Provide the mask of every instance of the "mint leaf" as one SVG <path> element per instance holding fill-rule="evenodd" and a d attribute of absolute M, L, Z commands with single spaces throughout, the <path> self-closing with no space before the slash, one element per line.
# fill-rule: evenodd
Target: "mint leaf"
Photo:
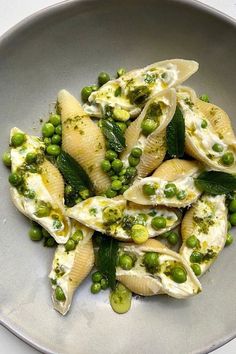
<path fill-rule="evenodd" d="M 71 185 L 74 191 L 77 192 L 87 189 L 92 190 L 92 184 L 89 178 L 89 177 L 82 167 L 77 163 L 77 161 L 64 151 L 61 151 L 61 154 L 58 156 L 57 161 L 57 166 L 59 170 L 62 174 L 66 182 L 70 185 Z"/>
<path fill-rule="evenodd" d="M 195 180 L 195 185 L 202 191 L 211 194 L 215 195 L 226 194 L 228 193 L 236 190 L 236 177 L 231 174 L 230 174 L 223 172 L 214 171 L 210 171 L 208 172 L 204 172 L 199 175 Z"/>
<path fill-rule="evenodd" d="M 108 140 L 110 148 L 116 151 L 117 152 L 122 152 L 125 147 L 125 139 L 123 135 L 122 131 L 120 128 L 114 121 L 106 119 L 102 119 L 102 131 L 107 140 Z"/>
<path fill-rule="evenodd" d="M 185 125 L 184 118 L 181 111 L 177 105 L 175 113 L 171 121 L 167 127 L 166 133 L 167 149 L 168 152 L 171 157 L 183 157 L 184 153 L 185 137 Z"/>
<path fill-rule="evenodd" d="M 118 241 L 110 237 L 102 238 L 99 248 L 97 256 L 97 267 L 100 272 L 106 277 L 108 281 L 109 287 L 113 290 L 115 289 L 116 281 L 116 265 L 118 250 Z"/>

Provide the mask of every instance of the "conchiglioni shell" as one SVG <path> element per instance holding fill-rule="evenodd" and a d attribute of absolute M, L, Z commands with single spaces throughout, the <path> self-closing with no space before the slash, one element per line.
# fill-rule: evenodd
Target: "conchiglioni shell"
<path fill-rule="evenodd" d="M 101 163 L 105 158 L 105 139 L 100 129 L 90 118 L 84 111 L 77 99 L 74 97 L 66 90 L 61 90 L 58 94 L 58 101 L 62 122 L 62 148 L 68 153 L 82 166 L 89 176 L 94 186 L 96 193 L 103 193 L 110 186 L 110 178 L 101 170 Z"/>
<path fill-rule="evenodd" d="M 98 196 L 96 197 L 92 197 L 72 207 L 67 209 L 67 215 L 90 228 L 112 237 L 119 240 L 128 242 L 132 240 L 130 233 L 122 226 L 122 221 L 116 223 L 111 225 L 106 225 L 103 218 L 103 209 L 107 207 L 116 207 L 121 211 L 122 217 L 130 215 L 135 216 L 142 214 L 146 214 L 146 225 L 150 238 L 155 237 L 168 231 L 180 224 L 182 217 L 182 213 L 177 209 L 171 209 L 163 207 L 158 207 L 154 208 L 126 202 L 123 197 L 115 198 L 111 199 Z M 167 224 L 165 228 L 155 230 L 151 225 L 152 217 L 148 214 L 154 210 L 157 214 L 166 216 L 167 220 Z M 96 213 L 91 213 L 91 209 L 96 209 Z"/>
<path fill-rule="evenodd" d="M 169 89 L 157 94 L 150 99 L 146 104 L 144 108 L 138 118 L 130 125 L 126 131 L 125 135 L 126 143 L 126 148 L 123 152 L 120 158 L 124 161 L 127 161 L 131 151 L 134 146 L 139 146 L 139 142 L 140 136 L 142 139 L 142 150 L 143 150 L 139 165 L 137 167 L 138 172 L 137 176 L 142 178 L 147 176 L 149 174 L 156 168 L 160 165 L 164 158 L 166 153 L 166 144 L 165 140 L 166 128 L 173 116 L 175 112 L 176 104 L 176 93 L 174 89 Z M 168 102 L 166 109 L 165 115 L 161 118 L 159 127 L 151 134 L 145 138 L 142 134 L 141 125 L 148 109 L 150 105 L 154 102 L 158 103 L 159 101 L 164 102 Z"/>
<path fill-rule="evenodd" d="M 32 205 L 32 199 L 31 201 L 18 192 L 16 188 L 10 186 L 10 192 L 12 200 L 17 209 L 27 217 L 35 221 L 48 231 L 52 237 L 56 240 L 57 243 L 66 243 L 71 233 L 71 227 L 69 218 L 64 215 L 64 181 L 58 169 L 50 162 L 45 159 L 40 166 L 40 173 L 30 173 L 26 174 L 26 184 L 30 178 L 33 179 L 38 178 L 34 183 L 39 190 L 37 197 L 40 200 L 44 201 L 45 193 L 50 195 L 46 196 L 51 199 L 51 202 L 54 212 L 60 216 L 60 220 L 63 224 L 63 230 L 59 231 L 55 231 L 48 223 L 48 218 L 38 218 L 29 206 Z M 34 147 L 34 149 L 41 150 L 43 143 L 37 138 L 32 136 L 26 135 L 26 146 Z M 19 162 L 16 154 L 19 148 L 11 148 L 12 162 L 12 171 L 15 171 Z M 27 148 L 23 155 L 20 151 L 21 163 L 24 164 L 27 152 Z M 11 136 L 16 133 L 24 133 L 16 127 L 11 130 Z"/>
<path fill-rule="evenodd" d="M 194 249 L 189 249 L 186 245 L 186 241 L 190 236 L 195 235 L 201 243 L 201 247 L 196 249 L 202 252 L 202 249 L 212 248 L 217 253 L 217 257 L 210 260 L 206 263 L 204 262 L 199 264 L 201 268 L 201 275 L 203 275 L 215 261 L 218 256 L 223 249 L 225 245 L 227 233 L 227 209 L 225 205 L 225 196 L 223 195 L 214 196 L 208 195 L 203 195 L 186 213 L 181 224 L 181 232 L 183 243 L 180 249 L 180 253 L 190 265 L 191 263 L 189 258 L 193 250 Z M 219 223 L 209 227 L 210 232 L 207 233 L 198 231 L 198 222 L 194 222 L 194 216 L 202 200 L 207 201 L 205 202 L 213 203 L 216 213 L 221 213 L 214 217 L 214 224 Z M 212 232 L 211 227 L 214 227 Z"/>
<path fill-rule="evenodd" d="M 118 269 L 116 273 L 117 280 L 124 284 L 128 288 L 133 292 L 140 295 L 147 296 L 151 296 L 161 294 L 166 294 L 173 297 L 178 298 L 184 298 L 195 294 L 201 291 L 201 285 L 190 267 L 184 259 L 178 254 L 170 250 L 160 242 L 152 239 L 141 245 L 127 244 L 122 244 L 122 247 L 125 251 L 133 253 L 135 249 L 136 253 L 143 252 L 156 252 L 162 254 L 169 255 L 179 263 L 181 263 L 184 267 L 192 284 L 193 288 L 192 293 L 188 293 L 176 294 L 173 289 L 163 282 L 160 276 L 155 277 L 147 272 L 141 273 L 137 270 L 132 270 L 131 272 Z M 175 283 L 175 286 L 178 287 L 178 284 Z"/>
<path fill-rule="evenodd" d="M 77 229 L 81 229 L 84 235 L 84 239 L 75 247 L 73 265 L 67 276 L 67 285 L 66 300 L 63 302 L 57 301 L 53 291 L 52 298 L 54 308 L 58 311 L 63 315 L 67 313 L 71 305 L 72 299 L 75 291 L 83 281 L 88 275 L 93 268 L 95 259 L 94 254 L 93 245 L 91 237 L 92 237 L 93 231 L 78 223 L 76 223 L 76 228 L 74 223 L 74 231 Z M 64 250 L 64 259 L 70 256 Z M 57 248 L 54 258 L 57 259 L 58 257 L 58 250 Z M 65 247 L 61 245 L 57 247 Z"/>
<path fill-rule="evenodd" d="M 84 110 L 91 115 L 102 118 L 102 106 L 109 105 L 112 107 L 118 106 L 130 112 L 131 117 L 137 117 L 141 110 L 141 107 L 131 103 L 127 95 L 129 91 L 131 80 L 138 78 L 140 78 L 141 85 L 146 85 L 152 90 L 148 98 L 149 99 L 159 92 L 163 91 L 164 89 L 176 86 L 186 80 L 197 71 L 199 66 L 197 62 L 189 60 L 177 59 L 164 60 L 166 61 L 157 62 L 140 69 L 135 69 L 123 75 L 119 78 L 108 82 L 97 91 L 92 93 L 89 98 L 89 104 L 84 104 Z M 147 84 L 141 82 L 146 73 L 157 70 L 158 76 L 156 84 L 150 86 Z M 171 75 L 169 82 L 166 82 L 159 78 L 164 71 L 174 69 L 177 73 L 176 77 Z M 125 94 L 121 97 L 114 94 L 118 87 L 122 87 Z M 134 83 L 134 88 L 139 85 Z M 106 97 L 112 96 L 111 100 Z"/>
<path fill-rule="evenodd" d="M 189 177 L 193 179 L 195 177 L 201 172 L 201 165 L 196 161 L 192 161 L 176 159 L 172 159 L 166 161 L 159 166 L 156 170 L 151 177 L 147 177 L 141 180 L 137 180 L 129 189 L 125 191 L 124 198 L 135 203 L 143 205 L 164 205 L 170 207 L 175 207 L 179 208 L 188 206 L 198 199 L 201 193 L 195 186 L 192 179 L 192 191 L 190 194 L 190 188 L 187 189 L 188 197 L 182 200 L 178 200 L 177 198 L 166 198 L 165 196 L 161 197 L 157 196 L 155 200 L 155 195 L 151 198 L 147 196 L 143 193 L 143 185 L 147 183 L 155 183 L 160 184 L 171 182 L 175 183 L 177 188 L 179 183 L 185 178 Z"/>
<path fill-rule="evenodd" d="M 236 139 L 231 123 L 230 119 L 226 112 L 219 107 L 211 103 L 205 102 L 197 98 L 196 93 L 191 88 L 185 87 L 179 87 L 177 91 L 179 98 L 181 98 L 181 93 L 187 93 L 190 97 L 193 103 L 195 108 L 199 113 L 205 120 L 209 121 L 213 129 L 217 136 L 223 136 L 222 141 L 226 144 L 233 150 L 235 161 L 232 166 L 226 166 L 210 159 L 195 144 L 193 140 L 190 135 L 186 131 L 185 142 L 185 149 L 188 154 L 198 160 L 215 170 L 224 171 L 230 173 L 236 173 Z"/>

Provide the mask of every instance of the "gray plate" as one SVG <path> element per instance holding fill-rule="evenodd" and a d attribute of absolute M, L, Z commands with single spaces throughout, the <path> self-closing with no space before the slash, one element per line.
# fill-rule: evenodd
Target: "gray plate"
<path fill-rule="evenodd" d="M 1 150 L 6 149 L 10 127 L 16 125 L 30 133 L 39 130 L 39 118 L 47 115 L 49 103 L 54 102 L 58 89 L 65 88 L 78 95 L 83 85 L 93 83 L 98 73 L 104 69 L 113 74 L 119 66 L 130 69 L 168 58 L 186 58 L 198 60 L 201 70 L 189 82 L 200 93 L 209 93 L 213 101 L 223 107 L 232 118 L 236 116 L 235 94 L 236 88 L 235 58 L 236 54 L 236 26 L 232 20 L 213 10 L 197 3 L 182 1 L 154 0 L 101 0 L 65 2 L 42 11 L 26 20 L 4 36 L 0 44 L 0 136 Z M 181 301 L 162 296 L 153 298 L 134 299 L 130 313 L 120 316 L 115 314 L 108 305 L 108 292 L 93 296 L 89 293 L 89 281 L 85 282 L 76 294 L 70 313 L 64 318 L 54 311 L 50 299 L 50 288 L 47 276 L 52 258 L 52 251 L 30 241 L 27 236 L 29 222 L 15 210 L 11 203 L 8 192 L 7 171 L 1 165 L 1 184 L 0 222 L 1 238 L 0 254 L 1 264 L 0 287 L 0 314 L 2 323 L 20 337 L 37 348 L 49 353 L 91 354 L 102 353 L 107 354 L 130 353 L 143 354 L 194 353 L 210 351 L 234 337 L 236 333 L 236 268 L 235 245 L 226 249 L 208 274 L 202 278 L 203 293 L 189 300 Z"/>

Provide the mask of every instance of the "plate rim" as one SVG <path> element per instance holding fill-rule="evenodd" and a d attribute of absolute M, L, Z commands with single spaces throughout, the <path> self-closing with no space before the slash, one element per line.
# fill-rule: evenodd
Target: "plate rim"
<path fill-rule="evenodd" d="M 68 8 L 72 6 L 77 3 L 81 3 L 96 2 L 100 0 L 63 0 L 51 5 L 49 5 L 27 16 L 4 32 L 0 37 L 0 52 L 2 47 L 8 43 L 18 32 L 22 31 L 36 22 L 41 20 L 46 16 L 50 15 L 59 10 L 64 8 Z M 236 19 L 211 6 L 201 2 L 200 0 L 164 0 L 173 3 L 186 5 L 193 8 L 199 9 L 210 14 L 211 15 L 225 21 L 231 25 L 236 28 Z M 16 329 L 4 319 L 0 317 L 0 324 L 18 338 L 33 348 L 44 354 L 56 354 L 56 352 L 43 347 L 42 345 L 38 345 L 34 340 L 29 338 L 23 333 Z M 232 340 L 236 338 L 236 328 L 231 335 L 222 337 L 217 343 L 213 343 L 206 346 L 198 350 L 193 352 L 192 354 L 203 354 L 212 352 L 228 343 Z M 126 0 L 119 0 L 124 1 Z"/>

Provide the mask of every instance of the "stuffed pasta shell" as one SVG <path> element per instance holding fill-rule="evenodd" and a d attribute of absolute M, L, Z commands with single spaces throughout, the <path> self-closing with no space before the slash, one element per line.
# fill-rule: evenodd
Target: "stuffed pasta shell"
<path fill-rule="evenodd" d="M 89 103 L 84 105 L 83 107 L 86 113 L 92 116 L 100 118 L 106 115 L 107 108 L 111 109 L 118 108 L 125 110 L 132 117 L 137 117 L 139 114 L 146 101 L 162 90 L 178 85 L 186 80 L 198 70 L 198 63 L 194 61 L 179 59 L 171 59 L 152 64 L 144 68 L 131 71 L 123 75 L 118 79 L 109 81 L 98 90 L 92 93 L 88 98 Z"/>
<path fill-rule="evenodd" d="M 166 154 L 166 128 L 175 113 L 176 103 L 176 93 L 174 89 L 169 89 L 157 94 L 147 102 L 139 117 L 133 122 L 131 124 L 126 131 L 125 135 L 126 143 L 126 148 L 121 155 L 121 159 L 124 163 L 127 167 L 129 163 L 129 157 L 132 149 L 139 148 L 141 155 L 140 161 L 137 167 L 137 176 L 142 178 L 145 177 L 161 164 Z"/>
<path fill-rule="evenodd" d="M 87 276 L 94 265 L 94 254 L 92 240 L 93 230 L 90 229 L 82 225 L 75 221 L 72 221 L 72 234 L 71 236 L 65 245 L 59 245 L 56 250 L 54 257 L 51 271 L 49 275 L 53 289 L 52 298 L 54 308 L 63 315 L 67 313 L 71 305 L 74 292 Z"/>
<path fill-rule="evenodd" d="M 193 268 L 193 269 L 198 276 L 202 275 L 216 259 L 224 247 L 226 241 L 227 231 L 227 209 L 225 203 L 225 195 L 219 195 L 215 196 L 207 195 L 203 195 L 187 212 L 184 217 L 181 226 L 181 231 L 183 240 L 183 244 L 180 250 L 180 253 Z"/>
<path fill-rule="evenodd" d="M 157 236 L 176 227 L 181 221 L 181 212 L 175 209 L 170 209 L 162 207 L 148 207 L 142 206 L 132 203 L 127 203 L 127 201 L 122 198 L 116 199 L 112 199 L 96 196 L 98 197 L 92 197 L 82 202 L 67 210 L 67 215 L 85 225 L 93 229 L 123 241 L 134 241 L 137 243 L 143 243 L 149 238 Z"/>
<path fill-rule="evenodd" d="M 63 150 L 70 154 L 83 168 L 89 176 L 94 186 L 95 191 L 99 194 L 107 190 L 107 189 L 110 184 L 110 178 L 101 170 L 101 163 L 105 158 L 105 141 L 102 133 L 100 129 L 83 110 L 80 104 L 75 97 L 73 97 L 67 90 L 61 90 L 58 94 L 58 105 L 61 113 L 62 127 L 62 146 Z"/>
<path fill-rule="evenodd" d="M 201 167 L 198 162 L 176 159 L 166 161 L 160 166 L 156 170 L 151 177 L 147 177 L 136 181 L 124 194 L 124 198 L 130 201 L 144 205 L 164 205 L 170 207 L 185 207 L 197 200 L 201 193 L 195 185 L 194 178 L 198 176 L 201 170 Z"/>
<path fill-rule="evenodd" d="M 178 254 L 172 251 L 156 240 L 148 240 L 147 242 L 141 245 L 129 244 L 120 244 L 119 252 L 118 265 L 116 269 L 116 276 L 118 280 L 134 293 L 145 296 L 149 296 L 161 294 L 166 294 L 172 297 L 181 299 L 198 294 L 202 289 L 201 285 L 188 263 Z M 130 265 L 129 269 L 122 267 L 122 257 L 130 257 Z"/>
<path fill-rule="evenodd" d="M 196 94 L 192 89 L 184 87 L 180 87 L 177 92 L 178 100 L 178 104 L 185 120 L 186 132 L 186 152 L 190 155 L 208 166 L 214 170 L 218 170 L 230 173 L 236 173 L 236 138 L 233 131 L 229 117 L 222 109 L 210 103 L 204 102 L 196 98 Z"/>
<path fill-rule="evenodd" d="M 64 196 L 64 181 L 59 171 L 54 165 L 44 158 L 44 145 L 39 138 L 27 135 L 17 128 L 11 129 L 11 159 L 12 173 L 9 178 L 11 184 L 10 191 L 13 202 L 19 211 L 29 218 L 35 221 L 48 231 L 57 243 L 66 243 L 69 237 L 71 230 L 69 217 L 65 217 L 63 200 Z M 19 146 L 16 142 L 21 138 L 22 142 Z"/>

